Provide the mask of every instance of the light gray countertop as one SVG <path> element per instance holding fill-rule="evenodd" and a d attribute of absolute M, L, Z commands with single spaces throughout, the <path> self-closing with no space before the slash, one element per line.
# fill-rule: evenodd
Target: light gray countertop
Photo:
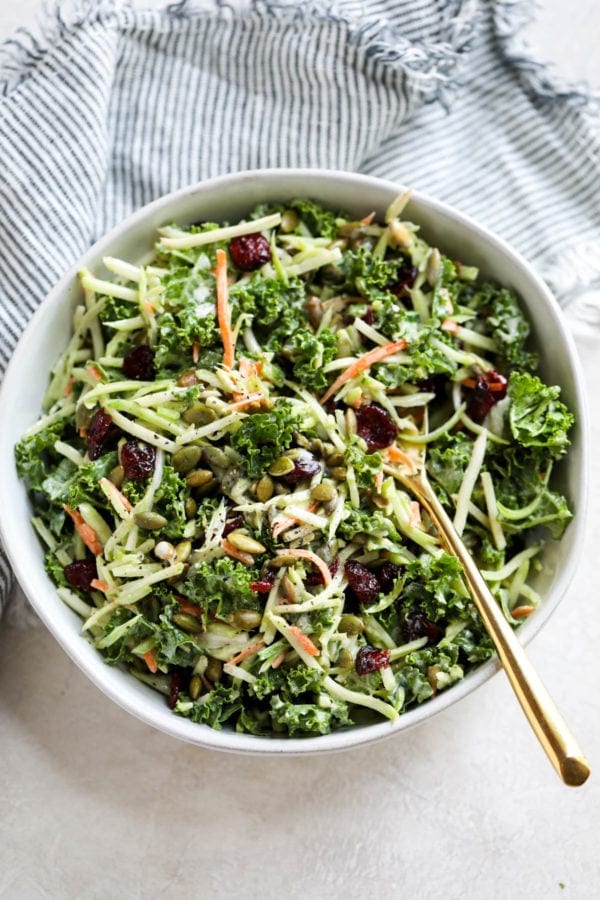
<path fill-rule="evenodd" d="M 600 896 L 600 715 L 600 667 L 597 661 L 600 632 L 597 591 L 598 534 L 600 530 L 600 462 L 593 457 L 585 544 L 578 573 L 556 614 L 529 648 L 530 656 L 586 752 L 595 773 L 583 789 L 567 789 L 560 784 L 535 741 L 502 675 L 425 725 L 375 746 L 321 758 L 267 759 L 220 754 L 180 744 L 127 715 L 103 696 L 75 667 L 43 627 L 18 630 L 6 620 L 0 628 L 0 780 L 0 899 L 29 900 L 35 898 L 245 898 L 416 898 L 526 900 L 548 897 L 583 900 Z M 595 45 L 600 28 L 600 7 L 592 0 L 582 0 L 575 11 L 556 0 L 547 3 L 530 35 L 568 77 L 587 77 L 600 88 L 600 64 Z M 593 447 L 600 436 L 597 342 L 583 334 L 575 335 L 590 390 Z M 0 6 L 0 40 L 18 25 L 29 25 L 42 0 L 22 0 Z"/>

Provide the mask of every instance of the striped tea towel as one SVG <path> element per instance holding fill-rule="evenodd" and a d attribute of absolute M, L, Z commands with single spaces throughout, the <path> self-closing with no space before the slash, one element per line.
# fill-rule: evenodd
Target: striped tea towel
<path fill-rule="evenodd" d="M 53 283 L 95 239 L 130 212 L 162 194 L 216 174 L 257 167 L 302 166 L 357 170 L 406 183 L 458 206 L 507 238 L 537 265 L 563 299 L 600 275 L 600 218 L 595 190 L 600 168 L 599 140 L 593 97 L 557 82 L 518 40 L 532 6 L 519 0 L 341 0 L 337 3 L 291 0 L 237 0 L 235 7 L 218 0 L 176 2 L 152 12 L 118 0 L 75 0 L 61 2 L 37 35 L 20 31 L 0 52 L 0 366 L 3 370 L 26 322 Z M 0 558 L 0 603 L 6 599 L 12 579 L 6 562 Z"/>

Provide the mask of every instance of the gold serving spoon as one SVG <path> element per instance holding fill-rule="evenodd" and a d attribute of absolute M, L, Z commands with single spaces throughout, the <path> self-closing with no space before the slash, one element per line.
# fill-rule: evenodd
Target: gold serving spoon
<path fill-rule="evenodd" d="M 524 712 L 533 730 L 555 769 L 565 784 L 572 786 L 583 785 L 590 773 L 590 767 L 568 727 L 527 656 L 515 633 L 509 625 L 474 561 L 430 484 L 425 471 L 425 444 L 421 444 L 421 457 L 413 470 L 395 465 L 385 465 L 383 469 L 402 484 L 419 502 L 429 515 L 446 549 L 460 560 L 463 568 L 465 579 L 482 620 L 494 644 L 498 656 Z M 427 432 L 427 417 L 425 413 L 424 425 Z"/>

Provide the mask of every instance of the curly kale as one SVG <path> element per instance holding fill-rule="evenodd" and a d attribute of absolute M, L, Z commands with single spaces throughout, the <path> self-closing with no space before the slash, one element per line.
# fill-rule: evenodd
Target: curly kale
<path fill-rule="evenodd" d="M 300 421 L 293 413 L 291 403 L 286 400 L 278 400 L 271 411 L 263 413 L 254 413 L 243 420 L 238 430 L 231 435 L 231 445 L 240 454 L 241 464 L 249 476 L 255 478 L 263 476 L 271 463 L 291 446 L 294 431 Z"/>

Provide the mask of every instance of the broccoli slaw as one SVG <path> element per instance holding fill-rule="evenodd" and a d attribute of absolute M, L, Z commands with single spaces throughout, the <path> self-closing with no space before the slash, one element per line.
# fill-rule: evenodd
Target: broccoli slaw
<path fill-rule="evenodd" d="M 427 514 L 394 477 L 395 466 L 414 470 L 425 447 L 428 476 L 512 626 L 533 613 L 540 599 L 531 584 L 547 539 L 559 539 L 572 516 L 565 498 L 552 487 L 552 467 L 567 451 L 573 417 L 560 399 L 560 389 L 537 378 L 537 357 L 528 347 L 529 325 L 512 290 L 480 281 L 478 270 L 428 245 L 404 214 L 407 192 L 393 202 L 380 222 L 372 213 L 358 221 L 306 199 L 260 207 L 239 223 L 164 227 L 148 265 L 105 257 L 106 277 L 82 271 L 83 302 L 74 311 L 72 337 L 52 372 L 42 415 L 16 447 L 17 471 L 27 482 L 34 509 L 33 524 L 44 545 L 46 566 L 61 599 L 83 618 L 83 634 L 105 657 L 164 694 L 174 712 L 200 723 L 263 735 L 309 735 L 401 713 L 452 685 L 494 652 L 471 600 L 456 559 L 445 552 Z"/>

